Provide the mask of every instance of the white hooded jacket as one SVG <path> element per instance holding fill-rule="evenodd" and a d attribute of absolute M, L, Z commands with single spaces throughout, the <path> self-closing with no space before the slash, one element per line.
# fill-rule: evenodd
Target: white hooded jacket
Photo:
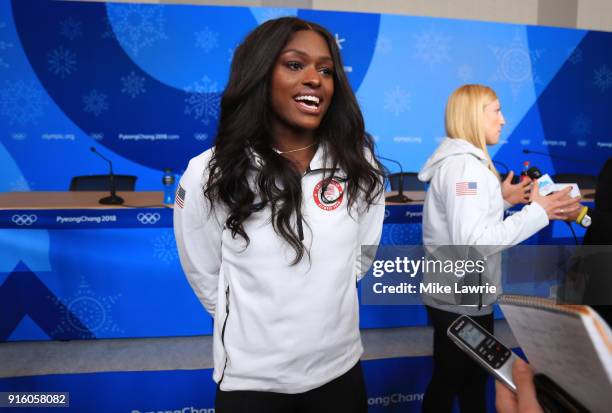
<path fill-rule="evenodd" d="M 247 248 L 242 237 L 232 237 L 231 231 L 224 226 L 228 213 L 218 202 L 210 215 L 210 204 L 201 191 L 208 178 L 208 168 L 212 153 L 211 149 L 192 159 L 180 182 L 181 200 L 174 207 L 174 226 L 180 259 L 188 280 L 204 307 L 214 318 L 213 344 L 214 362 L 213 378 L 224 391 L 243 390 L 300 393 L 316 388 L 342 375 L 357 363 L 363 351 L 359 330 L 357 289 L 356 282 L 368 268 L 360 268 L 360 245 L 378 245 L 384 216 L 384 199 L 382 195 L 368 210 L 360 197 L 349 215 L 346 193 L 338 200 L 338 188 L 345 188 L 344 183 L 338 182 L 324 195 L 336 198 L 322 200 L 321 183 L 326 166 L 321 145 L 302 179 L 302 208 L 304 244 L 309 252 L 298 264 L 291 266 L 295 252 L 274 230 L 270 221 L 271 212 L 268 206 L 253 214 L 242 224 L 251 241 Z M 257 171 L 253 169 L 252 182 Z M 343 176 L 339 170 L 334 176 Z"/>
<path fill-rule="evenodd" d="M 525 206 L 519 211 L 504 220 L 504 209 L 509 206 L 503 200 L 500 181 L 488 167 L 484 152 L 465 140 L 445 138 L 423 167 L 418 176 L 421 181 L 429 183 L 423 210 L 423 244 L 427 246 L 453 245 L 510 246 L 518 244 L 548 225 L 548 218 L 544 209 L 535 202 Z M 473 309 L 439 307 L 445 310 L 473 314 Z"/>

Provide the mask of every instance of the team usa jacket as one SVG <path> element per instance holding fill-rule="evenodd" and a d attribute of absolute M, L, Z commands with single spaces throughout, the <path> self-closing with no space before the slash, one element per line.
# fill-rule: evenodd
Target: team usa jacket
<path fill-rule="evenodd" d="M 428 246 L 502 246 L 507 247 L 518 244 L 548 225 L 548 218 L 544 209 L 535 202 L 525 206 L 519 211 L 504 219 L 504 210 L 511 205 L 505 203 L 502 195 L 500 180 L 487 166 L 487 159 L 484 152 L 465 140 L 445 138 L 423 167 L 419 174 L 419 180 L 429 183 L 423 210 L 423 245 Z M 490 306 L 480 311 L 471 307 L 461 307 L 451 308 L 439 306 L 423 297 L 424 302 L 435 307 L 450 311 L 468 314 L 475 314 L 492 311 Z M 499 284 L 499 254 L 487 263 L 488 277 L 495 283 Z M 499 251 L 503 248 L 495 248 Z"/>
<path fill-rule="evenodd" d="M 384 216 L 384 199 L 382 194 L 368 209 L 361 198 L 348 211 L 342 170 L 335 171 L 336 178 L 322 194 L 322 182 L 326 166 L 322 144 L 318 149 L 302 179 L 303 195 L 301 229 L 308 252 L 298 264 L 291 266 L 295 251 L 273 230 L 269 206 L 253 214 L 243 223 L 250 240 L 249 246 L 241 237 L 232 237 L 231 231 L 224 227 L 228 211 L 218 202 L 213 209 L 201 190 L 207 180 L 212 148 L 192 159 L 180 181 L 174 211 L 174 230 L 181 262 L 188 280 L 198 298 L 214 319 L 213 339 L 214 367 L 213 378 L 224 391 L 245 390 L 298 393 L 314 389 L 342 375 L 357 363 L 363 351 L 359 330 L 357 289 L 356 283 L 367 269 L 360 262 L 360 245 L 378 245 Z M 252 183 L 262 161 L 252 154 L 254 169 L 249 179 Z"/>

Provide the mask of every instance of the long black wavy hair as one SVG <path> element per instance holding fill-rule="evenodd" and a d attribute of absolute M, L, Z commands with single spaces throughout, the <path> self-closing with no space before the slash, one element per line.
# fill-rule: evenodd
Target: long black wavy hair
<path fill-rule="evenodd" d="M 327 180 L 332 180 L 334 168 L 341 168 L 346 174 L 347 181 L 346 188 L 349 211 L 361 193 L 369 207 L 383 189 L 382 166 L 374 155 L 373 140 L 365 131 L 363 117 L 342 65 L 340 54 L 334 37 L 322 26 L 293 17 L 285 17 L 265 22 L 250 33 L 236 50 L 232 61 L 229 81 L 222 97 L 219 125 L 207 182 L 204 187 L 204 194 L 213 206 L 218 202 L 224 203 L 230 213 L 224 225 L 232 231 L 232 236 L 240 235 L 249 245 L 250 239 L 244 228 L 244 224 L 251 214 L 269 205 L 271 209 L 271 222 L 276 233 L 283 237 L 296 253 L 293 265 L 304 257 L 305 247 L 292 222 L 301 218 L 302 191 L 300 174 L 288 160 L 273 150 L 273 138 L 270 134 L 273 117 L 270 100 L 271 78 L 278 57 L 294 32 L 312 29 L 325 39 L 334 63 L 334 93 L 330 105 L 315 134 L 316 139 L 326 150 L 325 156 L 333 166 Z M 255 170 L 257 175 L 254 184 L 249 184 L 247 175 Z M 252 150 L 261 159 L 260 166 L 254 166 Z"/>

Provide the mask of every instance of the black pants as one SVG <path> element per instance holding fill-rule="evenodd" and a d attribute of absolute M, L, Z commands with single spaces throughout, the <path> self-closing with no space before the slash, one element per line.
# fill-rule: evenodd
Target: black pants
<path fill-rule="evenodd" d="M 287 394 L 270 392 L 250 391 L 222 391 L 217 387 L 215 406 L 215 412 L 220 413 L 324 413 L 367 413 L 367 399 L 363 374 L 360 362 L 359 362 L 346 373 L 332 381 L 318 388 L 300 394 Z"/>
<path fill-rule="evenodd" d="M 422 407 L 424 413 L 434 412 L 439 413 L 451 412 L 454 399 L 458 395 L 460 410 L 465 413 L 473 413 L 486 412 L 486 384 L 488 377 L 488 373 L 453 343 L 447 336 L 446 331 L 450 325 L 459 315 L 455 313 L 444 311 L 427 306 L 427 311 L 434 328 L 434 364 L 433 375 L 425 394 Z M 493 333 L 493 314 L 481 316 L 469 316 L 489 332 Z"/>

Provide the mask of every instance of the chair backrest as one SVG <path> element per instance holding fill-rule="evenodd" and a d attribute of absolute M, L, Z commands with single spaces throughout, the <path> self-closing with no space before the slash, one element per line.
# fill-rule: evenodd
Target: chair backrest
<path fill-rule="evenodd" d="M 414 172 L 406 172 L 402 173 L 394 173 L 389 175 L 388 178 L 392 191 L 399 191 L 399 183 L 400 175 L 404 176 L 403 177 L 403 191 L 425 191 L 425 183 L 418 180 L 418 173 Z"/>
<path fill-rule="evenodd" d="M 597 185 L 597 176 L 575 173 L 563 173 L 561 174 L 555 174 L 552 178 L 555 183 L 577 183 L 580 189 L 595 189 Z"/>
<path fill-rule="evenodd" d="M 110 191 L 110 175 L 86 175 L 84 176 L 76 176 L 72 178 L 69 190 L 72 191 Z M 137 177 L 132 175 L 114 175 L 115 187 L 117 191 L 134 191 Z"/>

